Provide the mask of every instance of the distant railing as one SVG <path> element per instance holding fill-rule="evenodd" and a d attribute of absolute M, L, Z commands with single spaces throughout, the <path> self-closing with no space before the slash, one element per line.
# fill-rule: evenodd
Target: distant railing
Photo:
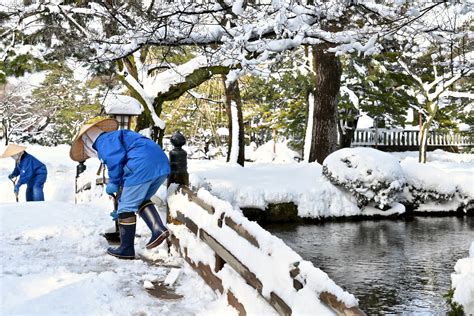
<path fill-rule="evenodd" d="M 352 146 L 411 146 L 416 147 L 420 145 L 420 131 L 416 131 L 399 129 L 374 129 L 357 129 L 354 133 L 352 144 Z M 444 147 L 442 146 L 470 147 L 474 145 L 472 137 L 456 133 L 449 133 L 429 132 L 427 145 L 429 146 Z"/>

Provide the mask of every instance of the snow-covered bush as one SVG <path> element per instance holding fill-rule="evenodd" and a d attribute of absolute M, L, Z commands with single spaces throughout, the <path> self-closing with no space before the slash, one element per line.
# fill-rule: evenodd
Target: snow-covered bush
<path fill-rule="evenodd" d="M 451 303 L 451 307 L 462 306 L 465 315 L 472 315 L 474 312 L 474 242 L 472 242 L 470 248 L 469 252 L 470 254 L 468 258 L 463 258 L 458 260 L 454 267 L 455 273 L 451 274 L 452 294 Z"/>
<path fill-rule="evenodd" d="M 474 199 L 474 189 L 470 183 L 471 179 L 463 173 L 457 174 L 449 173 L 437 168 L 430 164 L 422 164 L 414 159 L 406 159 L 401 162 L 401 166 L 405 175 L 406 181 L 406 186 L 403 193 L 401 202 L 405 204 L 410 204 L 415 210 L 422 211 L 445 211 L 449 210 L 454 211 L 460 208 L 467 209 Z"/>
<path fill-rule="evenodd" d="M 405 184 L 405 180 L 402 169 L 396 158 L 386 153 L 370 148 L 344 148 L 333 153 L 326 158 L 323 163 L 323 174 L 328 178 L 331 183 L 343 187 L 356 197 L 359 207 L 363 207 L 371 203 L 378 208 L 385 209 L 396 201 Z"/>

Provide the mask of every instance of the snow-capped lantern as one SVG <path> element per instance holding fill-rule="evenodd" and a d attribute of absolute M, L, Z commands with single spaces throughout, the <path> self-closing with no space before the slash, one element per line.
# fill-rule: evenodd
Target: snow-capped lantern
<path fill-rule="evenodd" d="M 124 95 L 110 94 L 104 99 L 103 106 L 105 113 L 114 118 L 119 122 L 119 129 L 130 129 L 132 121 L 139 115 L 143 112 L 143 108 L 138 100 L 130 96 Z"/>

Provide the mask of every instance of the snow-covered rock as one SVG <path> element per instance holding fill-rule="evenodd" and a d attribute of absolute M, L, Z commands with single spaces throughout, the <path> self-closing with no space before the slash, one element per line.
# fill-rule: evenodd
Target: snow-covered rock
<path fill-rule="evenodd" d="M 326 158 L 323 163 L 323 174 L 334 184 L 343 187 L 356 197 L 359 207 L 363 207 L 372 202 L 377 208 L 384 209 L 397 201 L 398 196 L 405 184 L 405 178 L 401 167 L 397 160 L 389 154 L 370 148 L 344 148 L 333 153 Z"/>

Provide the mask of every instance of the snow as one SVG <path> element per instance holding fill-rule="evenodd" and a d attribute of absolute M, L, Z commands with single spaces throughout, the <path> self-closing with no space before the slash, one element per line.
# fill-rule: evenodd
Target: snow
<path fill-rule="evenodd" d="M 308 122 L 306 128 L 304 141 L 303 158 L 305 162 L 309 162 L 309 155 L 311 147 L 312 139 L 313 124 L 314 116 L 314 95 L 311 93 L 309 93 L 308 98 Z"/>
<path fill-rule="evenodd" d="M 253 150 L 247 150 L 245 158 L 258 163 L 268 163 L 272 162 L 277 163 L 289 163 L 294 162 L 300 159 L 300 155 L 296 152 L 287 147 L 287 142 L 278 142 L 276 143 L 272 140 Z"/>
<path fill-rule="evenodd" d="M 452 284 L 452 288 L 454 288 L 453 300 L 458 303 L 462 305 L 464 309 L 465 315 L 470 315 L 474 313 L 474 240 L 471 244 L 469 252 L 470 254 L 468 258 L 463 258 L 457 261 L 454 267 L 455 272 L 451 276 Z"/>
<path fill-rule="evenodd" d="M 168 257 L 165 245 L 153 250 L 146 250 L 144 246 L 149 238 L 149 231 L 140 219 L 137 223 L 137 234 L 143 236 L 135 240 L 136 251 L 144 257 L 163 260 L 168 264 L 181 266 L 178 279 L 174 271 L 175 285 L 169 288 L 185 297 L 177 301 L 157 299 L 146 292 L 144 283 L 167 279 L 170 268 L 151 266 L 140 260 L 118 260 L 106 254 L 107 242 L 100 234 L 114 226 L 109 215 L 112 208 L 111 202 L 107 199 L 81 204 L 74 204 L 74 180 L 76 163 L 69 159 L 69 145 L 50 148 L 28 145 L 27 151 L 46 163 L 49 173 L 45 188 L 46 202 L 14 203 L 11 183 L 6 177 L 13 169 L 13 159 L 1 159 L 0 166 L 0 250 L 1 263 L 0 302 L 2 315 L 133 315 L 153 313 L 171 315 L 193 315 L 200 312 L 221 313 L 231 314 L 235 312 L 226 304 L 215 304 L 223 299 L 215 293 L 186 265 L 177 257 Z M 88 163 L 87 173 L 94 175 L 98 165 Z M 24 185 L 19 193 L 24 202 Z M 2 153 L 5 146 L 0 146 Z"/>
<path fill-rule="evenodd" d="M 103 102 L 103 106 L 106 114 L 118 114 L 135 115 L 139 115 L 143 112 L 143 108 L 139 101 L 132 97 L 125 95 L 110 94 L 106 96 Z"/>
<path fill-rule="evenodd" d="M 446 172 L 427 164 L 420 164 L 417 159 L 408 159 L 408 158 L 402 161 L 401 165 L 405 174 L 407 175 L 407 182 L 408 184 L 418 188 L 422 188 L 426 190 L 438 192 L 447 195 L 453 195 L 456 190 L 456 185 L 454 181 Z M 428 177 L 424 176 L 427 174 L 431 175 Z"/>
<path fill-rule="evenodd" d="M 81 195 L 80 204 L 74 204 L 74 180 L 77 164 L 69 159 L 69 146 L 47 147 L 28 145 L 27 151 L 45 163 L 48 168 L 48 180 L 45 185 L 46 202 L 24 203 L 24 185 L 20 192 L 20 203 L 14 203 L 13 187 L 7 176 L 13 169 L 13 159 L 0 159 L 0 253 L 2 264 L 0 289 L 2 314 L 115 314 L 124 315 L 146 313 L 151 310 L 172 315 L 185 314 L 236 314 L 235 310 L 229 307 L 225 297 L 210 290 L 193 271 L 176 256 L 169 257 L 164 246 L 151 251 L 144 249 L 149 233 L 143 222 L 138 219 L 136 246 L 137 253 L 152 259 L 159 259 L 181 267 L 179 273 L 164 267 L 151 267 L 142 261 L 121 261 L 104 254 L 107 244 L 99 234 L 114 227 L 109 215 L 112 208 L 111 201 L 103 197 L 95 186 Z M 322 166 L 316 163 L 286 161 L 282 163 L 269 162 L 247 163 L 245 168 L 220 161 L 189 160 L 188 164 L 191 184 L 200 188 L 200 197 L 210 203 L 222 205 L 224 210 L 248 207 L 266 208 L 270 203 L 291 202 L 297 204 L 299 217 L 322 217 L 358 215 L 387 215 L 403 212 L 404 206 L 395 203 L 390 211 L 381 211 L 370 207 L 360 210 L 353 196 L 333 185 L 322 176 Z M 392 153 L 388 155 L 399 162 L 407 182 L 416 181 L 421 185 L 451 192 L 453 187 L 469 196 L 473 197 L 474 154 L 453 154 L 438 150 L 428 153 L 426 165 L 413 165 L 418 152 Z M 301 259 L 284 253 L 290 250 L 280 241 L 258 231 L 257 225 L 232 212 L 232 218 L 238 223 L 245 223 L 245 228 L 259 236 L 259 243 L 270 253 L 287 258 L 277 267 L 269 269 L 263 254 L 259 265 L 251 267 L 272 285 L 269 272 L 283 269 L 284 263 Z M 456 285 L 455 300 L 470 308 L 474 301 L 471 296 L 474 244 L 470 248 L 471 257 L 456 264 L 453 281 Z M 234 272 L 224 269 L 218 272 L 226 280 L 224 286 L 238 293 L 238 299 L 247 302 L 257 300 L 255 291 L 236 277 L 231 277 Z M 150 296 L 144 287 L 158 280 L 167 280 L 172 288 L 185 297 L 177 301 L 164 301 Z M 215 257 L 198 239 L 187 236 L 182 239 L 183 244 L 187 244 L 189 253 L 203 262 L 214 263 Z M 86 162 L 87 168 L 79 184 L 96 176 L 98 162 L 90 159 Z M 399 170 L 391 165 L 385 153 L 372 162 L 379 167 L 384 166 L 395 174 L 386 176 L 399 176 Z M 231 231 L 224 231 L 225 236 L 229 237 L 228 246 L 244 256 L 249 253 L 249 245 L 232 245 Z M 264 313 L 266 303 L 254 301 L 255 314 Z M 302 270 L 314 283 L 323 282 L 320 274 L 313 275 L 307 270 Z M 277 148 L 275 161 L 288 156 Z M 210 223 L 204 218 L 195 218 L 204 227 Z M 293 295 L 280 288 L 278 295 L 289 297 Z M 162 188 L 157 195 L 162 198 L 166 197 L 166 189 Z M 179 228 L 173 227 L 173 232 L 179 234 Z M 77 305 L 77 297 L 81 297 L 81 304 Z M 306 308 L 301 304 L 301 313 Z M 368 161 L 357 161 L 364 165 Z"/>

